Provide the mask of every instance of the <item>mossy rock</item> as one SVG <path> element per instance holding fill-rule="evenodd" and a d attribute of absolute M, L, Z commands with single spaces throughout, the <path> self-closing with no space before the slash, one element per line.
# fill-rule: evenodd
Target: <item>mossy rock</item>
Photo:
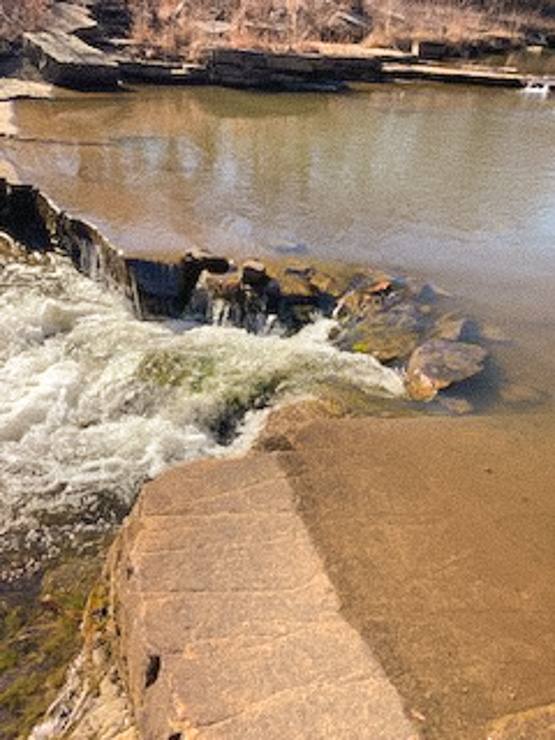
<path fill-rule="evenodd" d="M 82 640 L 80 625 L 88 593 L 99 573 L 101 565 L 99 557 L 69 558 L 46 570 L 41 581 L 28 588 L 5 593 L 0 601 L 0 735 L 4 740 L 26 737 L 54 699 L 64 682 L 68 666 L 78 653 Z"/>
<path fill-rule="evenodd" d="M 361 321 L 354 326 L 347 328 L 340 332 L 335 341 L 341 349 L 368 354 L 372 355 L 381 362 L 388 362 L 408 358 L 418 344 L 420 339 L 419 333 L 410 327 L 408 327 Z"/>

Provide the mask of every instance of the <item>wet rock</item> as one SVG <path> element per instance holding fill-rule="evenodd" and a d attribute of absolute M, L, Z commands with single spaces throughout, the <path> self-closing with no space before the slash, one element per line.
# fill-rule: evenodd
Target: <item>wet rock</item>
<path fill-rule="evenodd" d="M 485 324 L 487 325 L 481 327 L 481 334 L 484 340 L 495 343 L 502 344 L 507 344 L 511 343 L 511 339 L 508 336 L 500 327 L 493 325 L 489 325 Z"/>
<path fill-rule="evenodd" d="M 343 289 L 340 279 L 338 277 L 316 269 L 311 268 L 310 273 L 307 277 L 312 290 L 316 292 L 320 295 L 324 294 L 336 301 L 341 294 Z"/>
<path fill-rule="evenodd" d="M 0 231 L 0 261 L 3 262 L 9 261 L 16 253 L 16 245 L 14 240 L 8 233 Z"/>
<path fill-rule="evenodd" d="M 439 339 L 426 342 L 415 350 L 410 357 L 407 367 L 407 389 L 412 398 L 416 400 L 428 400 L 434 397 L 439 390 L 478 374 L 483 368 L 483 362 L 488 353 L 484 348 L 476 344 Z"/>
<path fill-rule="evenodd" d="M 370 354 L 382 362 L 388 362 L 400 358 L 407 357 L 416 347 L 418 343 L 418 333 L 401 325 L 395 325 L 366 322 L 362 321 L 343 334 L 342 339 L 339 346 L 343 349 Z"/>
<path fill-rule="evenodd" d="M 135 308 L 140 316 L 165 316 L 176 317 L 180 316 L 191 299 L 201 275 L 205 271 L 217 274 L 226 273 L 229 269 L 229 261 L 225 258 L 216 256 L 206 252 L 188 252 L 179 263 L 168 264 L 149 260 L 131 258 L 126 260 L 133 292 Z"/>
<path fill-rule="evenodd" d="M 229 261 L 223 257 L 219 257 L 205 251 L 199 251 L 195 252 L 188 252 L 178 265 L 177 269 L 178 279 L 179 301 L 183 308 L 190 299 L 192 294 L 203 271 L 219 275 L 225 274 L 229 271 L 230 265 Z"/>
<path fill-rule="evenodd" d="M 341 299 L 335 315 L 339 317 L 342 326 L 336 338 L 336 344 L 343 349 L 371 354 L 382 362 L 407 359 L 411 353 L 421 341 L 432 320 L 422 311 L 408 292 L 404 284 L 397 285 L 389 280 L 383 280 L 361 291 L 352 291 Z"/>
<path fill-rule="evenodd" d="M 335 297 L 326 289 L 331 288 L 331 281 L 323 274 L 319 273 L 312 267 L 304 268 L 288 268 L 280 278 L 280 306 L 278 314 L 281 322 L 286 326 L 294 330 L 313 321 L 316 314 L 330 316 L 335 304 Z"/>
<path fill-rule="evenodd" d="M 331 293 L 333 278 L 310 267 L 290 267 L 276 274 L 271 274 L 264 263 L 252 259 L 244 262 L 238 270 L 231 271 L 224 275 L 206 276 L 202 282 L 207 307 L 205 316 L 215 323 L 241 326 L 251 331 L 266 330 L 270 321 L 282 331 L 295 331 L 314 320 L 315 313 L 330 316 L 335 306 L 336 296 Z M 197 303 L 196 290 L 191 303 Z"/>
<path fill-rule="evenodd" d="M 29 185 L 10 183 L 0 179 L 0 229 L 9 233 L 18 241 L 33 249 L 47 250 L 51 244 L 50 237 L 41 214 L 38 208 L 38 190 Z"/>
<path fill-rule="evenodd" d="M 262 262 L 255 260 L 248 260 L 243 263 L 242 268 L 241 280 L 244 285 L 249 285 L 255 287 L 264 287 L 270 279 L 265 266 Z"/>
<path fill-rule="evenodd" d="M 480 331 L 476 322 L 468 318 L 458 318 L 450 315 L 442 316 L 436 321 L 433 338 L 438 339 L 476 343 L 480 340 Z"/>
<path fill-rule="evenodd" d="M 341 319 L 352 317 L 360 317 L 371 312 L 389 308 L 403 300 L 407 293 L 407 285 L 404 281 L 390 278 L 384 275 L 372 275 L 364 273 L 357 273 L 351 280 L 349 285 L 337 302 L 335 313 L 336 318 Z"/>
<path fill-rule="evenodd" d="M 427 283 L 419 289 L 415 294 L 415 300 L 424 304 L 435 304 L 441 299 L 446 297 L 448 294 L 431 284 Z"/>
<path fill-rule="evenodd" d="M 440 401 L 441 406 L 450 414 L 459 416 L 472 413 L 474 409 L 472 405 L 468 400 L 461 398 L 452 398 L 442 397 Z"/>

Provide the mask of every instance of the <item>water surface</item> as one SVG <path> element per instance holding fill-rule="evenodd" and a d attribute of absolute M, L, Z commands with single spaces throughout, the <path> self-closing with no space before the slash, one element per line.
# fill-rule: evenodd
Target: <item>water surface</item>
<path fill-rule="evenodd" d="M 228 254 L 304 253 L 309 256 L 370 264 L 426 278 L 461 296 L 470 310 L 495 323 L 524 350 L 518 357 L 503 347 L 514 373 L 545 387 L 552 385 L 555 369 L 550 344 L 554 337 L 555 239 L 555 97 L 543 99 L 512 90 L 492 90 L 455 86 L 402 84 L 365 86 L 345 95 L 251 93 L 213 88 L 138 89 L 121 95 L 64 95 L 52 101 L 22 101 L 15 106 L 19 137 L 8 142 L 8 154 L 26 179 L 35 183 L 71 212 L 92 219 L 122 248 L 131 253 L 183 252 L 195 245 Z"/>

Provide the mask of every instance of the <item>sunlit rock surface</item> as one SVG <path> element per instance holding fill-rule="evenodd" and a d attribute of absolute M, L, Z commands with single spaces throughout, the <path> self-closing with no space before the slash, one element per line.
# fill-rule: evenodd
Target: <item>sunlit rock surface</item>
<path fill-rule="evenodd" d="M 119 540 L 113 577 L 117 592 L 115 606 L 130 695 L 141 737 L 184 737 L 242 739 L 307 737 L 408 738 L 416 734 L 402 711 L 400 699 L 363 641 L 339 614 L 339 602 L 302 523 L 295 512 L 290 484 L 272 454 L 257 452 L 240 459 L 216 462 L 204 461 L 170 471 L 147 485 Z"/>

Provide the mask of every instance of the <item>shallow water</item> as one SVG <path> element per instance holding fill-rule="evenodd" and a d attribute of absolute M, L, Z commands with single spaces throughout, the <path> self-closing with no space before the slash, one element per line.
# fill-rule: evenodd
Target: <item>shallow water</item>
<path fill-rule="evenodd" d="M 120 95 L 79 95 L 64 93 L 53 101 L 19 101 L 14 108 L 20 137 L 7 141 L 7 153 L 26 181 L 33 181 L 70 212 L 90 218 L 127 252 L 181 252 L 196 245 L 229 254 L 296 254 L 376 265 L 431 280 L 460 296 L 469 309 L 516 342 L 522 351 L 506 346 L 500 350 L 516 379 L 548 390 L 555 378 L 555 359 L 549 345 L 554 336 L 555 238 L 555 98 L 539 99 L 511 90 L 492 90 L 453 86 L 403 84 L 364 86 L 347 95 L 250 93 L 212 88 L 140 89 Z"/>
<path fill-rule="evenodd" d="M 259 336 L 232 328 L 138 321 L 117 298 L 75 271 L 71 263 L 48 254 L 36 264 L 11 263 L 1 268 L 0 309 L 2 316 L 0 342 L 0 578 L 29 573 L 45 558 L 86 547 L 111 528 L 128 510 L 141 484 L 175 461 L 228 454 L 248 446 L 259 425 L 267 401 L 311 393 L 319 383 L 335 381 L 353 385 L 369 395 L 391 397 L 403 395 L 403 383 L 397 372 L 382 367 L 370 357 L 339 352 L 326 341 L 333 322 L 322 320 L 293 337 Z"/>
<path fill-rule="evenodd" d="M 482 391 L 486 396 L 499 375 L 509 377 L 525 409 L 531 399 L 541 399 L 541 412 L 552 412 L 555 268 L 555 100 L 531 99 L 517 92 L 422 85 L 366 86 L 346 95 L 276 95 L 209 88 L 143 89 L 118 95 L 81 95 L 61 92 L 53 101 L 19 101 L 14 107 L 17 135 L 5 141 L 5 153 L 25 181 L 34 182 L 64 208 L 99 225 L 115 244 L 130 253 L 178 253 L 197 245 L 223 254 L 288 255 L 364 263 L 427 279 L 456 294 L 467 311 L 477 316 L 495 341 L 495 369 L 484 376 Z M 239 330 L 136 322 L 122 306 L 65 264 L 11 267 L 12 275 L 2 290 L 0 444 L 4 555 L 14 560 L 12 571 L 34 568 L 33 558 L 62 551 L 64 544 L 85 542 L 112 526 L 128 508 L 142 481 L 175 460 L 228 453 L 224 438 L 237 418 L 246 413 L 243 435 L 235 445 L 248 445 L 267 398 L 301 394 L 336 379 L 372 392 L 402 393 L 399 377 L 376 366 L 370 358 L 341 354 L 325 343 L 329 325 L 322 323 L 293 338 L 251 336 Z"/>

